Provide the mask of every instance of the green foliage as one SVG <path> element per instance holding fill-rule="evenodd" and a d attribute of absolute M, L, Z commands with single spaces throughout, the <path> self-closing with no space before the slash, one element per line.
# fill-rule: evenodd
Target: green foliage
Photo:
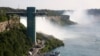
<path fill-rule="evenodd" d="M 45 35 L 41 33 L 37 33 L 37 39 L 44 40 L 45 40 L 45 46 L 42 50 L 41 48 L 41 52 L 44 52 L 42 53 L 50 51 L 58 47 L 63 46 L 64 46 L 64 43 L 60 40 L 57 39 L 52 36 L 48 35 Z"/>
<path fill-rule="evenodd" d="M 53 10 L 44 9 L 40 10 L 36 10 L 36 12 L 39 12 L 46 13 L 47 16 L 53 16 L 64 15 L 62 14 L 66 11 L 64 10 Z"/>
<path fill-rule="evenodd" d="M 4 10 L 0 10 L 0 22 L 7 20 L 6 14 Z"/>
<path fill-rule="evenodd" d="M 26 30 L 23 26 L 24 25 L 19 25 L 20 27 L 20 29 L 16 28 L 14 28 L 9 31 L 1 32 L 0 35 L 0 56 L 23 56 L 24 55 L 25 56 L 27 52 L 31 46 L 32 44 L 29 38 L 27 37 L 26 36 L 26 32 L 25 34 Z"/>

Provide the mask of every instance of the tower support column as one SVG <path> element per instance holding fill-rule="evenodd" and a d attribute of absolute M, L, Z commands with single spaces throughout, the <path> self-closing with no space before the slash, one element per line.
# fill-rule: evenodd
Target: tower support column
<path fill-rule="evenodd" d="M 31 41 L 32 39 L 33 44 L 36 44 L 36 38 L 35 25 L 35 10 L 36 12 L 35 7 L 28 7 L 27 10 L 27 36 L 30 37 Z"/>

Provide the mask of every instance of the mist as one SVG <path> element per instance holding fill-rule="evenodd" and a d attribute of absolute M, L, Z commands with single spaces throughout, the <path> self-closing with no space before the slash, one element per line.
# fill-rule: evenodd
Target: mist
<path fill-rule="evenodd" d="M 91 24 L 95 21 L 94 18 L 90 17 L 87 13 L 87 10 L 89 9 L 81 9 L 79 10 L 67 11 L 63 14 L 65 15 L 69 15 L 70 16 L 70 20 L 78 23 L 78 24 L 85 25 Z"/>
<path fill-rule="evenodd" d="M 61 52 L 61 56 L 100 56 L 100 28 L 99 24 L 100 26 L 100 21 L 98 21 L 98 17 L 96 15 L 96 17 L 88 15 L 86 12 L 86 10 L 82 10 L 84 9 L 80 10 L 76 10 L 72 13 L 68 12 L 70 13 L 67 12 L 64 14 L 68 15 L 69 13 L 70 17 L 70 21 L 71 20 L 75 22 L 77 22 L 77 24 L 73 25 L 69 25 L 61 26 L 53 24 L 51 21 L 47 20 L 48 19 L 44 16 L 40 17 L 36 17 L 36 32 L 40 32 L 46 34 L 54 36 L 54 37 L 59 39 L 63 41 L 65 45 L 64 47 L 61 47 L 54 50 L 52 51 L 59 51 Z M 25 23 L 26 21 L 26 19 L 21 19 L 21 21 L 23 24 L 27 24 Z"/>
<path fill-rule="evenodd" d="M 68 15 L 70 15 L 70 20 L 77 23 L 78 24 L 72 25 L 68 25 L 62 26 L 56 25 L 51 22 L 44 16 L 40 17 L 36 17 L 35 20 L 36 18 L 36 32 L 40 32 L 46 34 L 54 36 L 54 37 L 59 39 L 63 41 L 65 45 L 64 47 L 61 47 L 54 50 L 52 51 L 60 51 L 61 56 L 100 56 L 100 18 L 99 16 L 93 17 L 95 16 L 91 16 L 86 13 L 86 9 L 92 9 L 90 8 L 98 9 L 96 8 L 100 9 L 100 0 L 58 0 L 60 1 L 56 0 L 0 0 L 0 7 L 8 7 L 20 9 L 26 9 L 28 7 L 36 7 L 36 9 L 44 9 L 61 10 L 74 10 L 74 12 L 67 12 L 67 11 L 63 14 Z M 26 28 L 27 26 L 27 21 L 26 17 L 21 17 L 21 20 L 20 20 L 23 25 L 25 25 Z"/>
<path fill-rule="evenodd" d="M 38 17 L 36 18 L 36 30 L 37 32 L 41 32 L 42 33 L 48 34 L 51 35 L 59 39 L 64 40 L 65 38 L 71 38 L 76 35 L 73 33 L 67 30 L 65 31 L 64 27 L 61 27 L 54 24 L 45 18 L 45 17 L 42 17 L 42 20 L 41 17 Z M 69 36 L 69 37 L 67 37 L 65 35 L 68 34 L 67 36 Z M 70 34 L 73 34 L 73 36 L 71 36 Z M 69 34 L 69 33 L 71 33 Z M 63 29 L 62 28 L 63 28 Z M 63 32 L 63 33 L 62 33 Z"/>
<path fill-rule="evenodd" d="M 46 19 L 45 17 L 38 17 L 36 20 L 36 31 L 39 32 L 40 32 L 51 35 L 59 39 L 64 41 L 65 47 L 61 47 L 54 50 L 55 51 L 60 51 L 62 56 L 100 56 L 100 33 L 99 35 L 100 31 L 100 25 L 99 27 L 100 23 L 100 21 L 98 24 L 96 20 L 98 19 L 94 17 L 90 17 L 87 13 L 86 15 L 86 10 L 78 10 L 74 12 L 75 13 L 70 14 L 70 20 L 71 20 L 78 23 L 76 25 L 72 25 L 68 26 L 67 25 L 62 27 L 54 24 Z"/>

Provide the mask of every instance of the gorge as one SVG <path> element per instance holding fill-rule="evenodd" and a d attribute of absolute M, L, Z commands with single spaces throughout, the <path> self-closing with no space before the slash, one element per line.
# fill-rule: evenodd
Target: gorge
<path fill-rule="evenodd" d="M 98 56 L 100 55 L 99 51 L 100 53 L 100 34 L 99 36 L 100 31 L 100 27 L 99 24 L 100 26 L 100 21 L 97 20 L 100 19 L 99 15 L 97 18 L 97 16 L 93 17 L 95 16 L 91 16 L 85 12 L 87 11 L 85 10 L 78 10 L 80 11 L 76 11 L 73 15 L 70 15 L 70 19 L 75 22 L 77 22 L 77 24 L 73 25 L 66 25 L 62 27 L 54 24 L 51 22 L 45 19 L 45 17 L 37 17 L 36 20 L 36 31 L 39 32 L 40 32 L 52 35 L 59 39 L 63 40 L 65 45 L 64 47 L 61 47 L 54 50 L 55 51 L 59 51 L 61 52 L 61 56 Z"/>
<path fill-rule="evenodd" d="M 51 35 L 58 39 L 62 40 L 64 43 L 64 47 L 60 47 L 56 49 L 52 50 L 55 51 L 60 51 L 61 55 L 62 56 L 100 56 L 100 25 L 99 27 L 100 23 L 100 16 L 99 16 L 100 14 L 97 12 L 96 11 L 95 13 L 96 10 L 92 9 L 88 14 L 87 11 L 88 10 L 77 10 L 70 14 L 69 13 L 70 19 L 69 17 L 68 21 L 71 20 L 69 21 L 74 22 L 77 24 L 73 24 L 69 25 L 65 24 L 62 26 L 60 25 L 63 25 L 58 22 L 62 22 L 62 20 L 58 19 L 54 19 L 56 18 L 60 18 L 61 17 L 51 17 L 41 16 L 43 17 L 37 16 L 36 19 L 36 32 L 39 32 L 44 34 Z M 24 24 L 26 24 L 26 17 L 21 17 L 21 22 L 26 26 L 28 26 Z M 92 15 L 91 12 L 91 11 L 94 11 L 94 12 L 92 12 Z M 53 22 L 52 23 L 52 18 L 53 18 Z M 63 21 L 65 21 L 66 22 L 65 18 Z M 98 11 L 100 10 L 97 10 Z M 51 19 L 48 19 L 49 18 Z"/>

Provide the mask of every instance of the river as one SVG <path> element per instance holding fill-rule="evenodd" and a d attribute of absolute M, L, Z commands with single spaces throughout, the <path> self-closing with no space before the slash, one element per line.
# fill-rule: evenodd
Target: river
<path fill-rule="evenodd" d="M 58 48 L 53 51 L 59 51 L 62 53 L 59 55 L 64 56 L 100 56 L 100 28 L 99 24 L 100 26 L 100 21 L 98 21 L 95 17 L 87 16 L 89 15 L 82 16 L 83 14 L 81 16 L 80 11 L 77 11 L 80 13 L 77 13 L 73 14 L 71 18 L 70 19 L 78 23 L 79 24 L 73 25 L 59 26 L 54 24 L 51 22 L 45 19 L 45 16 L 41 17 L 36 17 L 36 30 L 37 32 L 41 32 L 47 34 L 52 35 L 57 38 L 63 41 L 64 41 L 65 46 L 63 47 Z M 22 21 L 25 26 L 26 26 L 26 19 L 22 19 L 24 18 L 22 16 L 21 23 Z"/>

